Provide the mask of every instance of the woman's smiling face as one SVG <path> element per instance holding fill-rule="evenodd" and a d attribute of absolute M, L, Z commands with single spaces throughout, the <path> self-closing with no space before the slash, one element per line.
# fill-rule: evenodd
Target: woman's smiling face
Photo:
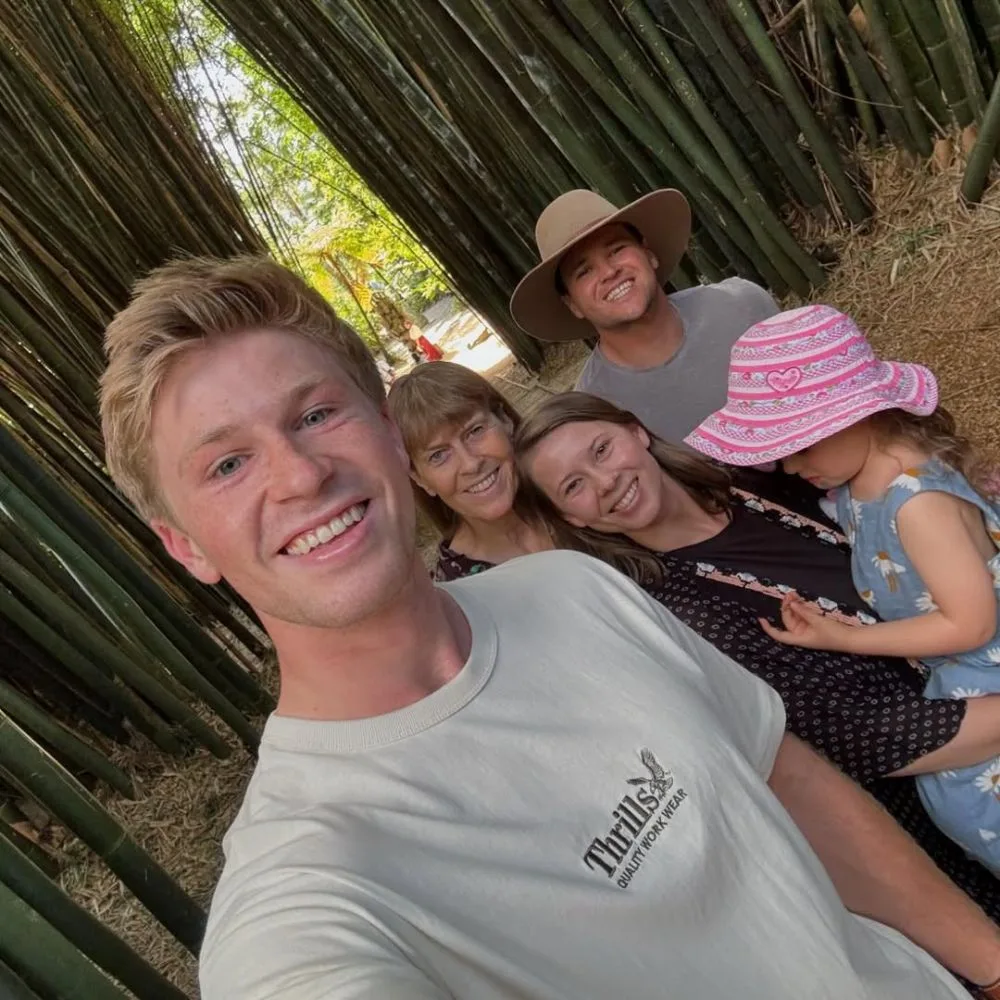
<path fill-rule="evenodd" d="M 570 524 L 603 532 L 628 534 L 648 527 L 659 515 L 662 504 L 662 471 L 648 449 L 650 439 L 645 430 L 637 424 L 624 425 L 603 421 L 578 421 L 562 425 L 545 436 L 527 455 L 526 467 L 532 480 L 546 495 Z"/>
<path fill-rule="evenodd" d="M 511 440 L 512 427 L 506 418 L 486 410 L 477 410 L 465 421 L 440 427 L 422 447 L 415 449 L 411 455 L 414 481 L 425 491 L 439 498 L 465 520 L 494 521 L 511 512 L 517 484 Z"/>

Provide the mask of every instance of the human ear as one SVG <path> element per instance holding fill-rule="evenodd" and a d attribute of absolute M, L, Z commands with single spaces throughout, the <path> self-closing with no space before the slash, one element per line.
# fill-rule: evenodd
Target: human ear
<path fill-rule="evenodd" d="M 648 449 L 651 443 L 651 438 L 645 428 L 640 423 L 634 423 L 629 425 L 629 432 L 639 441 L 643 448 Z"/>
<path fill-rule="evenodd" d="M 211 585 L 219 583 L 223 576 L 191 537 L 165 519 L 155 519 L 150 522 L 150 527 L 160 539 L 169 555 L 184 566 L 190 574 L 203 583 Z"/>
<path fill-rule="evenodd" d="M 430 497 L 435 497 L 437 496 L 436 492 L 429 487 L 419 476 L 415 471 L 411 470 L 410 475 L 411 480 Z"/>
<path fill-rule="evenodd" d="M 564 304 L 575 317 L 579 319 L 585 319 L 583 312 L 573 303 L 571 296 L 567 295 L 560 296 Z"/>

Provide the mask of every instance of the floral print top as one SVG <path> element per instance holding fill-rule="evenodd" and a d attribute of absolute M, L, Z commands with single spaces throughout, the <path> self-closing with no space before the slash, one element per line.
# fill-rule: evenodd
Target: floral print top
<path fill-rule="evenodd" d="M 835 492 L 836 517 L 852 547 L 851 568 L 854 585 L 865 602 L 884 620 L 900 620 L 928 614 L 937 608 L 924 582 L 908 557 L 898 537 L 897 518 L 899 510 L 919 492 L 934 491 L 953 495 L 979 508 L 994 544 L 1000 548 L 1000 509 L 977 493 L 961 473 L 940 461 L 933 458 L 923 466 L 905 471 L 895 478 L 880 498 L 865 502 L 852 498 L 848 486 Z M 1000 691 L 1000 619 L 998 614 L 997 629 L 989 641 L 977 649 L 956 655 L 927 658 L 922 662 L 931 669 L 924 694 L 936 698 L 962 698 Z M 999 551 L 989 563 L 1000 608 L 1000 555 Z"/>

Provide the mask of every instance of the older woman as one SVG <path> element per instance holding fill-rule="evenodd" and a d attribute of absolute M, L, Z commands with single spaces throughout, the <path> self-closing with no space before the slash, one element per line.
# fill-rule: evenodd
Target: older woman
<path fill-rule="evenodd" d="M 537 523 L 521 517 L 512 509 L 517 483 L 511 437 L 521 419 L 515 409 L 486 379 L 456 363 L 443 362 L 422 366 L 396 380 L 388 396 L 389 415 L 399 429 L 408 453 L 418 506 L 442 535 L 434 577 L 442 581 L 466 576 L 520 555 L 553 547 L 547 531 Z"/>

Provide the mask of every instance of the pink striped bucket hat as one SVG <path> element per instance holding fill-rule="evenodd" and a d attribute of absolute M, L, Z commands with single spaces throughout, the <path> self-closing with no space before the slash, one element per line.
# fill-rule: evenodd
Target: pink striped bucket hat
<path fill-rule="evenodd" d="M 920 415 L 932 414 L 938 403 L 938 386 L 933 373 L 919 364 L 879 361 L 853 319 L 827 305 L 813 305 L 778 314 L 749 328 L 733 345 L 728 380 L 728 396 L 725 406 L 711 415 L 685 438 L 685 443 L 704 454 L 728 464 L 743 466 L 761 465 L 795 454 L 879 411 L 896 408 Z"/>

